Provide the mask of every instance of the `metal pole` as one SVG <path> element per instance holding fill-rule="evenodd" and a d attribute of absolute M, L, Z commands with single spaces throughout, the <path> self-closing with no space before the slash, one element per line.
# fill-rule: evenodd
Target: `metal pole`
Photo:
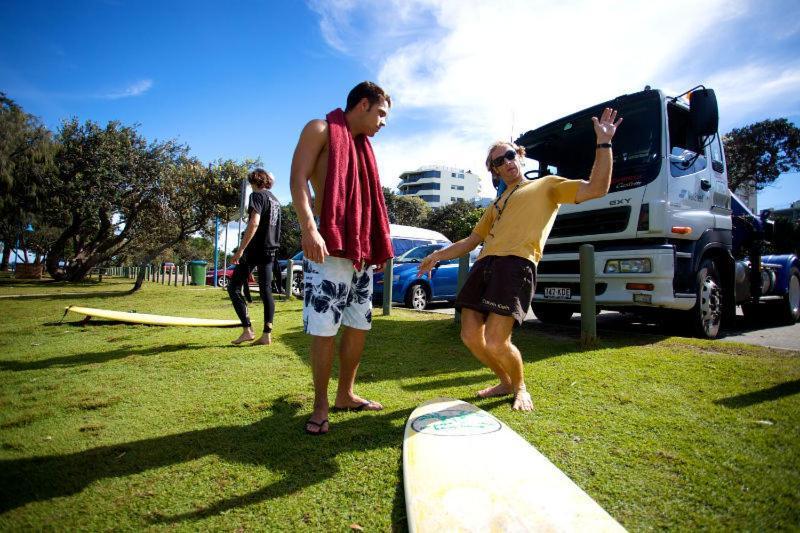
<path fill-rule="evenodd" d="M 225 223 L 224 252 L 223 257 L 223 272 L 227 272 L 227 257 L 228 249 L 227 251 L 228 243 L 228 229 L 229 223 L 227 220 Z"/>
<path fill-rule="evenodd" d="M 394 258 L 390 257 L 386 262 L 383 275 L 384 284 L 383 293 L 383 315 L 386 316 L 390 315 L 393 295 L 393 266 Z"/>
<path fill-rule="evenodd" d="M 214 248 L 214 265 L 213 286 L 217 288 L 218 284 L 217 278 L 218 276 L 218 262 L 219 252 L 218 248 L 219 240 L 219 217 L 215 217 L 215 225 Z"/>
<path fill-rule="evenodd" d="M 595 272 L 594 247 L 590 244 L 584 244 L 579 247 L 580 267 L 581 316 L 581 344 L 584 346 L 589 346 L 597 343 L 596 315 Z"/>
<path fill-rule="evenodd" d="M 288 258 L 286 265 L 286 282 L 285 280 L 286 299 L 287 301 L 291 299 L 292 295 L 293 269 L 294 260 Z"/>
<path fill-rule="evenodd" d="M 459 257 L 459 266 L 457 280 L 457 287 L 456 294 L 458 294 L 465 283 L 468 275 L 469 269 L 469 254 Z M 460 324 L 461 314 L 459 310 L 456 310 L 454 319 L 456 324 Z"/>

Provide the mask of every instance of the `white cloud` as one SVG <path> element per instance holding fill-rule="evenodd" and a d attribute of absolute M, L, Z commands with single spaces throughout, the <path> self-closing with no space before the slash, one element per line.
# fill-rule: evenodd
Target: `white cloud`
<path fill-rule="evenodd" d="M 140 96 L 147 92 L 153 85 L 153 81 L 149 79 L 144 79 L 136 82 L 121 90 L 115 91 L 104 95 L 103 98 L 110 99 L 117 99 Z"/>
<path fill-rule="evenodd" d="M 800 91 L 799 63 L 780 65 L 758 60 L 726 70 L 718 69 L 718 57 L 706 57 L 723 49 L 726 37 L 720 30 L 728 22 L 757 15 L 758 6 L 750 6 L 747 0 L 707 0 L 699 13 L 696 1 L 678 0 L 642 3 L 634 0 L 608 2 L 569 0 L 563 2 L 512 0 L 400 0 L 372 1 L 340 0 L 314 4 L 325 40 L 334 48 L 359 57 L 375 68 L 378 82 L 392 94 L 394 104 L 388 128 L 374 142 L 384 184 L 395 186 L 399 173 L 426 164 L 438 163 L 480 171 L 485 176 L 484 191 L 488 192 L 488 174 L 483 168 L 486 147 L 497 138 L 507 139 L 556 118 L 620 94 L 638 91 L 648 84 L 675 95 L 701 82 L 716 89 L 722 113 L 755 110 L 777 97 Z M 409 135 L 391 132 L 394 120 L 405 126 L 423 123 L 425 129 Z"/>

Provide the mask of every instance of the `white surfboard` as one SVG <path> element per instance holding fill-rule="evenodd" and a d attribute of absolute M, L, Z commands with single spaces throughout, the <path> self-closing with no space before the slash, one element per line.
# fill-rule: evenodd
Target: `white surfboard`
<path fill-rule="evenodd" d="M 469 403 L 452 399 L 436 399 L 423 404 L 413 411 L 405 427 L 403 454 L 403 474 L 409 531 L 418 533 L 449 532 L 569 531 L 614 532 L 625 531 L 623 527 L 543 455 L 515 432 L 490 414 Z"/>
<path fill-rule="evenodd" d="M 76 306 L 69 306 L 65 310 L 85 315 L 88 319 L 94 317 L 123 322 L 151 325 L 174 326 L 215 327 L 232 327 L 241 325 L 240 320 L 227 320 L 169 316 L 131 312 L 116 311 Z"/>

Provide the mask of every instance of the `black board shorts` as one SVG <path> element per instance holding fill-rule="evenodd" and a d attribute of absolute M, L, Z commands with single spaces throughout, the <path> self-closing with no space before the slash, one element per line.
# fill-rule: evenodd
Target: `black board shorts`
<path fill-rule="evenodd" d="M 529 309 L 535 288 L 536 276 L 536 267 L 530 260 L 516 256 L 486 256 L 474 264 L 466 281 L 457 297 L 455 305 L 456 309 L 469 308 L 485 314 L 492 313 L 505 316 L 513 316 L 518 324 L 522 324 Z"/>

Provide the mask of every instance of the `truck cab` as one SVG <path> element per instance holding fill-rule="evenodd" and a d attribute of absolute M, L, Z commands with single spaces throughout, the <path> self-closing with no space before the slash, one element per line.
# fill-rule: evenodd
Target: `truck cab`
<path fill-rule="evenodd" d="M 533 303 L 533 311 L 542 321 L 566 321 L 579 309 L 580 295 L 578 247 L 587 242 L 595 247 L 595 295 L 598 308 L 671 310 L 682 314 L 694 333 L 701 337 L 716 338 L 723 320 L 732 320 L 739 300 L 736 295 L 736 263 L 732 241 L 733 214 L 723 147 L 718 134 L 718 116 L 715 96 L 712 90 L 701 89 L 679 99 L 648 88 L 641 92 L 620 96 L 523 134 L 516 143 L 526 148 L 527 179 L 553 174 L 572 179 L 588 179 L 595 156 L 595 139 L 591 117 L 600 115 L 604 107 L 614 107 L 625 120 L 613 140 L 614 167 L 608 195 L 579 204 L 562 204 L 537 269 L 537 286 Z"/>

